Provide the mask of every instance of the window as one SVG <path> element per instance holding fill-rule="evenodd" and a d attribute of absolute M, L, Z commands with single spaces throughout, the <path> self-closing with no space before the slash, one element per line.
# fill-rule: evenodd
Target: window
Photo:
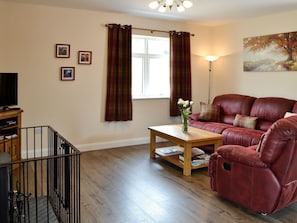
<path fill-rule="evenodd" d="M 137 35 L 132 35 L 132 94 L 133 98 L 160 98 L 169 97 L 170 92 L 169 59 L 169 38 L 161 37 L 157 37 Z"/>

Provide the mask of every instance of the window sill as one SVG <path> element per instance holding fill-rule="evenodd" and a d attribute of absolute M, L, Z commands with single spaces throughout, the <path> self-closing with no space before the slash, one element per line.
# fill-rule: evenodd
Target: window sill
<path fill-rule="evenodd" d="M 159 99 L 168 99 L 171 97 L 167 96 L 136 96 L 131 99 L 133 100 L 144 100 Z"/>

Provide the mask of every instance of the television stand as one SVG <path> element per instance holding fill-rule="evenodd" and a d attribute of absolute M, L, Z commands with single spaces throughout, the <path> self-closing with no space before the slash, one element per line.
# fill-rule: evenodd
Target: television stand
<path fill-rule="evenodd" d="M 9 153 L 11 157 L 11 161 L 17 161 L 21 159 L 21 134 L 20 130 L 21 126 L 21 116 L 22 110 L 20 109 L 16 110 L 10 109 L 8 110 L 2 110 L 0 113 L 0 152 L 5 152 Z"/>
<path fill-rule="evenodd" d="M 20 108 L 18 107 L 14 107 L 4 106 L 6 107 L 2 107 L 0 108 L 0 112 L 14 110 L 20 110 Z"/>
<path fill-rule="evenodd" d="M 1 107 L 0 111 L 1 109 L 1 111 L 5 111 L 9 110 L 9 107 L 7 106 L 3 106 L 5 107 Z"/>

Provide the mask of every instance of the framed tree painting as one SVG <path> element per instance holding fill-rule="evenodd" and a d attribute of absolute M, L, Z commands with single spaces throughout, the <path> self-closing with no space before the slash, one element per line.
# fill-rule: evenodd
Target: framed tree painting
<path fill-rule="evenodd" d="M 287 33 L 283 33 L 263 36 L 244 38 L 243 42 L 244 50 L 244 58 L 243 67 L 244 71 L 251 71 L 264 72 L 271 71 L 269 72 L 278 71 L 297 71 L 297 32 L 291 32 Z"/>

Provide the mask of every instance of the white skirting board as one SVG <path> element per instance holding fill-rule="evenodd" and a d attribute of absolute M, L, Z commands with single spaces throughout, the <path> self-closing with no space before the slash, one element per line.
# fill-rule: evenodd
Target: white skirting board
<path fill-rule="evenodd" d="M 148 137 L 144 137 L 140 138 L 136 138 L 119 140 L 111 141 L 100 142 L 96 143 L 79 145 L 75 145 L 75 146 L 80 152 L 84 152 L 100 150 L 120 147 L 137 145 L 146 144 L 150 143 L 150 138 Z M 34 156 L 34 152 L 29 150 L 26 156 L 26 152 L 22 151 L 22 158 L 33 158 Z M 155 142 L 163 142 L 167 140 L 165 140 L 161 138 L 157 137 Z M 35 157 L 40 157 L 41 153 L 40 151 L 38 152 L 35 151 Z M 45 157 L 48 151 L 44 147 L 43 152 L 43 153 Z"/>
<path fill-rule="evenodd" d="M 150 143 L 150 138 L 148 137 L 142 137 L 144 138 L 139 138 L 127 139 L 111 141 L 101 142 L 91 144 L 79 145 L 76 146 L 78 150 L 79 150 L 82 152 L 92 151 L 105 149 L 116 148 L 120 147 L 137 145 L 146 144 Z M 165 140 L 161 138 L 157 137 L 156 142 L 163 142 L 167 140 Z"/>

